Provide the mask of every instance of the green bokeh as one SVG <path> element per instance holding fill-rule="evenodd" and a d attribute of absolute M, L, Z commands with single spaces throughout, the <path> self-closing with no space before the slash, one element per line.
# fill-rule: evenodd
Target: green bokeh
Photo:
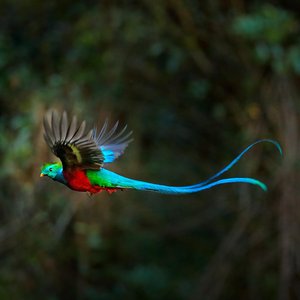
<path fill-rule="evenodd" d="M 0 54 L 0 252 L 1 256 L 0 281 L 0 299 L 156 299 L 273 299 L 283 294 L 288 298 L 297 295 L 299 272 L 299 206 L 293 197 L 299 192 L 299 157 L 296 145 L 299 125 L 300 24 L 298 3 L 274 6 L 256 1 L 166 1 L 58 1 L 1 1 Z M 103 124 L 105 118 L 127 124 L 134 133 L 134 140 L 121 158 L 108 168 L 125 176 L 160 183 L 179 185 L 196 183 L 215 173 L 251 142 L 260 138 L 275 138 L 284 146 L 284 160 L 280 159 L 273 147 L 261 145 L 254 149 L 231 171 L 230 175 L 255 177 L 268 183 L 269 193 L 240 184 L 219 187 L 198 194 L 178 196 L 169 196 L 135 191 L 121 192 L 110 195 L 102 193 L 92 199 L 45 178 L 39 179 L 40 166 L 45 162 L 55 160 L 43 140 L 42 118 L 49 108 L 64 110 L 86 120 L 90 126 Z"/>

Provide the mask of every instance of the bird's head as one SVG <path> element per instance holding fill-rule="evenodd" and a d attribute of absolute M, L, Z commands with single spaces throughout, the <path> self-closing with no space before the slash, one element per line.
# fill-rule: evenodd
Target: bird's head
<path fill-rule="evenodd" d="M 61 176 L 62 171 L 62 167 L 61 163 L 57 162 L 55 163 L 45 163 L 41 168 L 41 170 L 40 177 L 47 176 L 54 180 L 58 180 L 58 177 Z"/>

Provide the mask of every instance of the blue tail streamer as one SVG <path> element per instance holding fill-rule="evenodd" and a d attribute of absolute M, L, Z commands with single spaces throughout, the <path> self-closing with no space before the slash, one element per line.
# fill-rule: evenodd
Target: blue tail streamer
<path fill-rule="evenodd" d="M 248 151 L 256 145 L 260 143 L 267 142 L 275 145 L 281 155 L 282 155 L 282 149 L 279 143 L 273 140 L 269 139 L 261 139 L 251 144 L 227 165 L 221 170 L 206 180 L 202 182 L 193 185 L 177 187 L 150 183 L 141 181 L 130 180 L 126 183 L 133 183 L 133 188 L 141 190 L 145 190 L 162 193 L 171 194 L 178 194 L 193 193 L 208 189 L 218 185 L 233 183 L 245 183 L 254 185 L 258 186 L 265 191 L 267 191 L 267 186 L 262 182 L 258 180 L 253 178 L 243 177 L 234 177 L 222 179 L 215 181 L 213 181 L 232 168 Z"/>

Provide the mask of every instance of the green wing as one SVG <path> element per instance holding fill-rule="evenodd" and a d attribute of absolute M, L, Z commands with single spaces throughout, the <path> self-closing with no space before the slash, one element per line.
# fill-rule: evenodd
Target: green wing
<path fill-rule="evenodd" d="M 76 168 L 98 170 L 103 166 L 104 158 L 102 153 L 93 137 L 93 129 L 86 133 L 86 122 L 84 121 L 79 125 L 78 125 L 76 116 L 73 117 L 71 122 L 68 122 L 68 118 L 65 111 L 60 117 L 56 112 L 53 111 L 45 115 L 44 120 L 44 138 L 51 150 L 62 162 L 64 170 L 69 169 Z"/>

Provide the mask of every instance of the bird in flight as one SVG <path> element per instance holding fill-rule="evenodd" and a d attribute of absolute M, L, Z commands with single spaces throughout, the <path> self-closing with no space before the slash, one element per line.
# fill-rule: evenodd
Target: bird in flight
<path fill-rule="evenodd" d="M 166 194 L 186 194 L 199 192 L 213 187 L 219 185 L 233 183 L 245 183 L 259 186 L 262 190 L 267 190 L 266 184 L 256 179 L 245 177 L 233 177 L 220 179 L 218 178 L 235 165 L 241 158 L 246 153 L 255 145 L 263 142 L 272 143 L 282 153 L 279 143 L 270 139 L 264 139 L 258 140 L 250 145 L 220 171 L 206 180 L 193 185 L 181 186 L 171 186 L 151 183 L 128 178 L 108 170 L 103 167 L 112 162 L 122 154 L 128 145 L 133 139 L 131 138 L 132 132 L 127 132 L 127 126 L 118 131 L 118 121 L 113 127 L 109 129 L 107 119 L 99 133 L 96 129 L 86 130 L 86 121 L 78 122 L 75 115 L 69 122 L 66 111 L 61 115 L 54 111 L 46 114 L 44 118 L 44 138 L 51 150 L 60 160 L 60 162 L 46 163 L 42 166 L 40 176 L 46 176 L 67 186 L 74 191 L 87 192 L 91 195 L 105 190 L 110 193 L 120 190 L 126 190 L 131 189 L 136 190 L 156 192 Z"/>

